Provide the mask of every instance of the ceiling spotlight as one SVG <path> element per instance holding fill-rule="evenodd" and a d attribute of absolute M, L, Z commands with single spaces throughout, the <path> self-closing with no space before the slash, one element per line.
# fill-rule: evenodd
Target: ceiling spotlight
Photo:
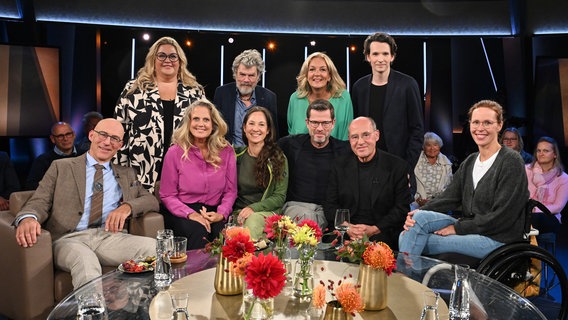
<path fill-rule="evenodd" d="M 230 43 L 230 44 L 234 43 L 234 39 L 231 37 L 228 38 L 228 43 Z"/>
<path fill-rule="evenodd" d="M 142 40 L 148 41 L 150 39 L 150 35 L 148 33 L 144 33 L 142 37 L 144 39 Z"/>
<path fill-rule="evenodd" d="M 276 48 L 276 44 L 273 42 L 269 42 L 268 45 L 268 49 L 273 50 Z"/>
<path fill-rule="evenodd" d="M 192 43 L 189 39 L 185 41 L 186 46 L 189 47 L 193 44 Z"/>
<path fill-rule="evenodd" d="M 351 45 L 350 47 L 350 51 L 353 52 L 355 52 L 357 48 L 356 47 L 355 45 Z"/>
<path fill-rule="evenodd" d="M 316 44 L 316 42 L 317 41 L 314 40 L 310 41 L 310 45 L 313 46 L 317 45 Z"/>

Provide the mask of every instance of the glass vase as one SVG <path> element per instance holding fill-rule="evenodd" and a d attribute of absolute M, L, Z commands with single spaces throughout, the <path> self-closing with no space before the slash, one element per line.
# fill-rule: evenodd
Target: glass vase
<path fill-rule="evenodd" d="M 284 246 L 275 245 L 272 250 L 272 254 L 278 258 L 283 264 L 286 270 L 286 285 L 287 287 L 292 285 L 292 272 L 291 249 L 287 246 L 282 245 Z"/>
<path fill-rule="evenodd" d="M 313 265 L 314 257 L 316 250 L 316 246 L 303 246 L 298 249 L 299 254 L 299 258 L 296 262 L 295 270 L 296 272 L 294 280 L 294 296 L 301 298 L 311 297 L 313 292 L 314 285 L 313 270 Z"/>
<path fill-rule="evenodd" d="M 381 269 L 375 269 L 365 263 L 361 263 L 357 282 L 360 294 L 365 306 L 365 310 L 384 310 L 387 306 L 387 275 L 385 271 Z"/>
<path fill-rule="evenodd" d="M 242 318 L 246 320 L 255 320 L 272 319 L 274 311 L 274 298 L 262 299 L 259 298 L 254 295 L 252 289 L 248 289 L 246 285 L 246 281 L 243 281 L 243 298 L 242 302 L 241 309 Z"/>

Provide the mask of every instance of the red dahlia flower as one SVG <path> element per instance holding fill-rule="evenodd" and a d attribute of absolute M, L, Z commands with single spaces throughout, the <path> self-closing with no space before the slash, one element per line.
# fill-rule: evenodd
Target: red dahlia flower
<path fill-rule="evenodd" d="M 281 261 L 270 253 L 266 256 L 262 253 L 253 258 L 247 266 L 245 279 L 248 289 L 252 289 L 254 296 L 263 299 L 272 298 L 278 295 L 282 290 L 285 284 L 286 277 L 285 276 L 286 271 Z"/>

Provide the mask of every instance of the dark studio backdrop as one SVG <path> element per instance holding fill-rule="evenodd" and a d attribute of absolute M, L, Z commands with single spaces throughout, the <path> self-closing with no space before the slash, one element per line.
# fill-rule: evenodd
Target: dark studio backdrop
<path fill-rule="evenodd" d="M 189 61 L 189 69 L 205 87 L 207 98 L 212 99 L 216 86 L 233 81 L 231 67 L 233 58 L 245 49 L 254 48 L 266 54 L 265 86 L 278 94 L 280 135 L 286 134 L 286 111 L 289 97 L 296 87 L 296 78 L 306 52 L 323 51 L 330 56 L 349 87 L 360 77 L 371 72 L 362 54 L 363 41 L 368 34 L 378 31 L 391 32 L 400 47 L 393 68 L 413 76 L 424 93 L 425 129 L 440 134 L 445 144 L 442 152 L 462 160 L 471 149 L 469 133 L 462 134 L 468 108 L 481 99 L 497 99 L 506 109 L 507 125 L 521 127 L 527 151 L 532 152 L 533 142 L 542 135 L 549 135 L 558 140 L 566 161 L 565 104 L 561 96 L 567 91 L 564 59 L 568 57 L 568 37 L 555 29 L 566 24 L 562 15 L 568 5 L 553 1 L 510 1 L 343 1 L 339 0 L 283 1 L 193 1 L 187 2 L 165 1 L 142 4 L 138 1 L 111 2 L 43 1 L 0 1 L 0 37 L 1 44 L 57 47 L 60 51 L 60 120 L 71 123 L 77 133 L 77 140 L 82 136 L 80 123 L 81 115 L 96 109 L 109 118 L 123 86 L 131 77 L 133 47 L 135 73 L 143 64 L 148 48 L 161 36 L 173 36 L 184 49 Z M 51 147 L 44 133 L 44 137 L 0 136 L 0 150 L 9 152 L 23 180 L 34 157 Z M 151 35 L 148 41 L 141 39 L 144 33 Z M 221 67 L 221 47 L 225 58 Z"/>

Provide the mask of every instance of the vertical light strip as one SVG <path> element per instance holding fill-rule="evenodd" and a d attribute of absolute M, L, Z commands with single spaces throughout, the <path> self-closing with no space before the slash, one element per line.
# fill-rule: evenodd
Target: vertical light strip
<path fill-rule="evenodd" d="M 306 60 L 308 55 L 308 48 L 306 45 L 304 48 L 304 60 Z"/>
<path fill-rule="evenodd" d="M 267 49 L 263 48 L 262 53 L 263 60 L 265 64 L 265 72 L 262 73 L 262 87 L 265 87 L 265 80 L 266 68 L 267 70 L 266 65 L 267 67 L 266 58 L 266 50 Z"/>
<path fill-rule="evenodd" d="M 135 38 L 132 38 L 132 47 L 131 64 L 131 79 L 134 79 L 134 75 L 135 61 L 135 46 L 136 42 Z"/>
<path fill-rule="evenodd" d="M 224 63 L 224 45 L 221 45 L 220 50 L 220 85 L 221 87 L 224 83 Z"/>
<path fill-rule="evenodd" d="M 497 92 L 497 87 L 496 83 L 492 69 L 488 56 L 487 52 L 485 47 L 483 38 L 480 38 L 481 43 L 486 60 L 487 64 L 490 74 L 493 84 L 495 92 Z"/>
<path fill-rule="evenodd" d="M 346 90 L 349 91 L 350 91 L 350 49 L 348 45 L 346 48 L 346 78 L 345 76 L 346 82 L 346 86 L 347 86 Z"/>
<path fill-rule="evenodd" d="M 423 98 L 426 99 L 427 83 L 427 45 L 425 40 L 423 43 Z"/>

